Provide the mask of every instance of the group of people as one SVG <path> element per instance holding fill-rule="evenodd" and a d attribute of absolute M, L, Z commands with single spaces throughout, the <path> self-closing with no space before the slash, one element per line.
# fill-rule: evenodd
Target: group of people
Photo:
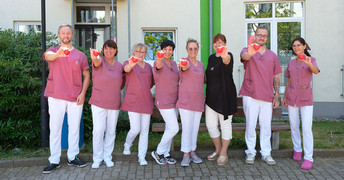
<path fill-rule="evenodd" d="M 127 155 L 131 153 L 130 147 L 139 133 L 138 159 L 139 165 L 147 165 L 146 158 L 150 120 L 154 105 L 158 108 L 165 122 L 165 130 L 157 149 L 150 154 L 159 165 L 173 164 L 177 162 L 170 154 L 170 149 L 173 138 L 179 131 L 178 118 L 179 113 L 182 126 L 181 150 L 184 154 L 180 165 L 185 167 L 192 163 L 202 163 L 202 159 L 198 157 L 196 153 L 198 132 L 202 113 L 205 109 L 206 123 L 207 128 L 216 150 L 207 156 L 207 160 L 216 160 L 218 165 L 225 165 L 228 160 L 227 150 L 232 138 L 232 118 L 237 110 L 237 93 L 233 78 L 233 65 L 234 61 L 232 53 L 228 52 L 226 37 L 222 34 L 217 34 L 213 40 L 213 47 L 216 53 L 209 56 L 206 69 L 198 59 L 199 43 L 193 39 L 188 39 L 186 43 L 186 49 L 188 56 L 177 63 L 172 58 L 175 45 L 171 40 L 166 40 L 161 43 L 161 50 L 157 54 L 153 67 L 144 61 L 148 49 L 147 45 L 140 43 L 135 44 L 132 49 L 132 56 L 122 64 L 113 58 L 118 54 L 117 44 L 112 40 L 108 40 L 104 43 L 101 56 L 94 53 L 95 49 L 90 49 L 90 54 L 92 61 L 92 94 L 89 101 L 91 105 L 93 122 L 93 159 L 92 168 L 99 168 L 103 162 L 108 167 L 114 166 L 111 155 L 114 147 L 119 110 L 128 111 L 130 123 L 130 128 L 125 141 L 123 154 Z M 48 62 L 50 71 L 44 95 L 48 97 L 50 120 L 50 147 L 51 155 L 49 159 L 50 164 L 42 172 L 49 173 L 60 167 L 61 145 L 61 132 L 64 115 L 68 113 L 68 146 L 67 157 L 69 166 L 85 167 L 87 164 L 78 158 L 79 150 L 78 146 L 80 122 L 86 92 L 90 82 L 89 66 L 85 54 L 76 49 L 72 45 L 73 31 L 71 25 L 61 25 L 58 30 L 59 46 L 49 48 L 43 55 L 43 59 Z M 243 96 L 243 106 L 246 119 L 246 127 L 245 138 L 247 146 L 246 155 L 246 164 L 253 164 L 256 156 L 256 124 L 259 116 L 261 156 L 264 161 L 270 165 L 276 164 L 271 155 L 271 146 L 270 142 L 272 109 L 279 106 L 279 75 L 282 71 L 277 55 L 265 47 L 269 31 L 264 27 L 258 27 L 254 36 L 255 44 L 251 44 L 242 50 L 240 57 L 245 69 L 245 74 L 243 84 L 239 94 Z M 319 72 L 315 60 L 308 52 L 309 47 L 301 37 L 293 41 L 291 48 L 295 55 L 304 55 L 290 61 L 285 75 L 288 79 L 286 91 L 283 100 L 283 106 L 288 107 L 294 150 L 293 160 L 302 161 L 302 152 L 299 128 L 299 109 L 301 109 L 304 144 L 304 161 L 300 168 L 307 169 L 312 168 L 313 160 L 312 114 L 313 110 L 312 91 L 310 84 L 313 75 Z M 121 90 L 125 85 L 126 89 L 123 101 L 121 103 Z M 155 102 L 152 96 L 151 89 L 155 84 Z M 204 84 L 206 84 L 206 96 L 204 96 Z M 254 45 L 260 45 L 259 49 L 255 49 Z"/>

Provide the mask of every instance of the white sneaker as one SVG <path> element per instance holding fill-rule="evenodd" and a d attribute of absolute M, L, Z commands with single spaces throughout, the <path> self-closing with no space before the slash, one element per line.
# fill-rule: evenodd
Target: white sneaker
<path fill-rule="evenodd" d="M 276 163 L 272 157 L 273 156 L 269 155 L 264 157 L 262 155 L 262 160 L 264 161 L 269 165 L 275 165 Z"/>
<path fill-rule="evenodd" d="M 255 157 L 252 153 L 248 153 L 250 154 L 247 154 L 246 159 L 246 164 L 254 164 Z"/>
<path fill-rule="evenodd" d="M 114 165 L 113 161 L 109 160 L 111 161 L 104 161 L 105 165 L 108 167 L 113 167 Z"/>
<path fill-rule="evenodd" d="M 124 146 L 123 154 L 126 155 L 130 155 L 131 154 L 130 149 L 130 147 Z"/>
<path fill-rule="evenodd" d="M 98 169 L 99 168 L 101 163 L 97 162 L 94 162 L 92 165 L 93 170 L 94 169 Z"/>
<path fill-rule="evenodd" d="M 141 166 L 144 166 L 148 164 L 148 162 L 143 158 L 139 158 L 138 161 Z"/>

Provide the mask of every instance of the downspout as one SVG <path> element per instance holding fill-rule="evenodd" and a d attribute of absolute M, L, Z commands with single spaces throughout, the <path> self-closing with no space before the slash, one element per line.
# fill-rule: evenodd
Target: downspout
<path fill-rule="evenodd" d="M 130 0 L 128 0 L 128 59 L 131 55 L 131 35 L 130 20 Z"/>
<path fill-rule="evenodd" d="M 212 48 L 213 42 L 212 43 L 213 32 L 213 1 L 211 0 L 209 0 L 209 55 L 211 55 L 213 51 L 213 46 Z"/>
<path fill-rule="evenodd" d="M 71 25 L 73 29 L 74 34 L 75 33 L 74 30 L 75 30 L 74 25 L 74 15 L 73 4 L 73 0 L 71 0 Z M 73 38 L 72 43 L 74 46 L 75 44 L 75 38 Z"/>
<path fill-rule="evenodd" d="M 111 17 L 111 26 L 110 39 L 114 39 L 115 38 L 115 34 L 114 19 L 114 0 L 111 0 L 111 5 L 112 9 L 111 14 L 112 12 Z"/>

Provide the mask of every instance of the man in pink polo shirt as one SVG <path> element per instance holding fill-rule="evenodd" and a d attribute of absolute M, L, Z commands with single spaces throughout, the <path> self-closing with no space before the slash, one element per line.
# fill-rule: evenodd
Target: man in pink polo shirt
<path fill-rule="evenodd" d="M 271 142 L 270 144 L 271 131 L 272 105 L 275 108 L 279 106 L 279 75 L 282 71 L 278 58 L 275 53 L 265 48 L 269 30 L 264 27 L 258 27 L 255 34 L 255 40 L 256 46 L 260 44 L 260 48 L 257 51 L 252 44 L 242 50 L 241 55 L 241 61 L 244 65 L 245 73 L 243 84 L 239 94 L 243 96 L 243 107 L 246 119 L 246 126 L 245 139 L 248 149 L 245 151 L 246 155 L 246 164 L 253 164 L 255 159 L 256 153 L 255 147 L 256 143 L 256 132 L 255 130 L 258 116 L 259 117 L 260 133 L 260 143 L 262 159 L 265 162 L 270 165 L 276 164 L 271 155 Z"/>
<path fill-rule="evenodd" d="M 43 59 L 48 62 L 49 68 L 49 74 L 44 95 L 48 100 L 50 119 L 49 125 L 50 129 L 50 150 L 51 154 L 49 158 L 50 164 L 43 171 L 43 173 L 50 173 L 55 169 L 60 167 L 61 145 L 61 141 L 62 125 L 66 111 L 68 115 L 68 149 L 67 154 L 69 166 L 85 167 L 87 164 L 79 159 L 78 159 L 77 155 L 79 152 L 78 141 L 79 143 L 79 133 L 82 110 L 86 92 L 90 81 L 89 66 L 85 54 L 73 47 L 71 42 L 74 34 L 71 25 L 61 25 L 58 30 L 58 36 L 60 40 L 60 45 L 56 47 L 50 47 L 43 55 Z"/>

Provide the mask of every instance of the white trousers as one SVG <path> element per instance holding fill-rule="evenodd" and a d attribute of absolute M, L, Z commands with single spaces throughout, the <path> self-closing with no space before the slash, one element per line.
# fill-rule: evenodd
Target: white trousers
<path fill-rule="evenodd" d="M 174 137 L 179 131 L 179 127 L 177 118 L 178 114 L 178 109 L 174 108 L 170 108 L 172 109 L 159 109 L 160 112 L 165 122 L 165 130 L 161 140 L 157 147 L 157 152 L 159 155 L 164 154 L 164 157 L 166 157 L 170 156 L 169 151 L 170 153 L 171 144 Z"/>
<path fill-rule="evenodd" d="M 246 127 L 245 138 L 246 144 L 248 149 L 244 152 L 247 154 L 251 153 L 256 156 L 256 149 L 255 151 L 256 141 L 256 130 L 257 118 L 259 118 L 260 132 L 260 144 L 261 150 L 260 152 L 263 157 L 267 156 L 271 154 L 271 130 L 272 108 L 272 103 L 255 99 L 247 96 L 243 96 L 243 107 L 246 119 Z"/>
<path fill-rule="evenodd" d="M 292 140 L 294 147 L 294 151 L 298 152 L 302 152 L 301 140 L 300 131 L 300 127 L 299 110 L 301 111 L 302 127 L 302 132 L 304 151 L 304 159 L 313 162 L 313 143 L 312 124 L 313 110 L 313 106 L 308 106 L 296 107 L 288 106 L 289 118 L 291 128 L 291 132 Z"/>
<path fill-rule="evenodd" d="M 192 151 L 195 151 L 197 147 L 197 141 L 200 123 L 201 115 L 202 117 L 202 112 L 193 111 L 180 108 L 179 109 L 181 118 L 182 126 L 182 130 L 181 147 L 181 151 L 185 153 L 188 153 Z"/>
<path fill-rule="evenodd" d="M 220 136 L 220 132 L 218 128 L 218 124 L 220 121 L 220 126 L 222 134 L 222 139 L 227 140 L 231 140 L 232 138 L 232 115 L 228 116 L 228 120 L 224 120 L 224 116 L 223 115 L 218 113 L 208 106 L 206 105 L 205 113 L 206 119 L 206 124 L 210 138 L 216 138 Z"/>
<path fill-rule="evenodd" d="M 131 147 L 133 142 L 138 134 L 140 133 L 139 140 L 138 153 L 138 157 L 141 158 L 145 158 L 146 156 L 148 145 L 148 135 L 149 131 L 150 119 L 151 115 L 149 114 L 145 114 L 133 112 L 128 112 L 130 123 L 130 129 L 127 135 L 125 144 L 123 145 L 126 147 Z"/>
<path fill-rule="evenodd" d="M 62 128 L 65 114 L 67 111 L 68 123 L 68 145 L 67 156 L 69 160 L 74 160 L 75 156 L 79 153 L 79 134 L 81 118 L 82 113 L 83 105 L 79 105 L 75 102 L 71 102 L 64 100 L 49 97 L 48 100 L 50 119 L 49 125 L 50 129 L 50 150 L 51 154 L 49 158 L 49 163 L 60 164 L 61 148 L 61 140 Z"/>
<path fill-rule="evenodd" d="M 114 148 L 114 144 L 116 135 L 116 128 L 119 112 L 119 110 L 104 109 L 94 105 L 91 105 L 93 121 L 93 160 L 95 163 L 99 163 L 104 160 L 105 161 L 111 161 L 112 159 L 112 153 Z"/>

